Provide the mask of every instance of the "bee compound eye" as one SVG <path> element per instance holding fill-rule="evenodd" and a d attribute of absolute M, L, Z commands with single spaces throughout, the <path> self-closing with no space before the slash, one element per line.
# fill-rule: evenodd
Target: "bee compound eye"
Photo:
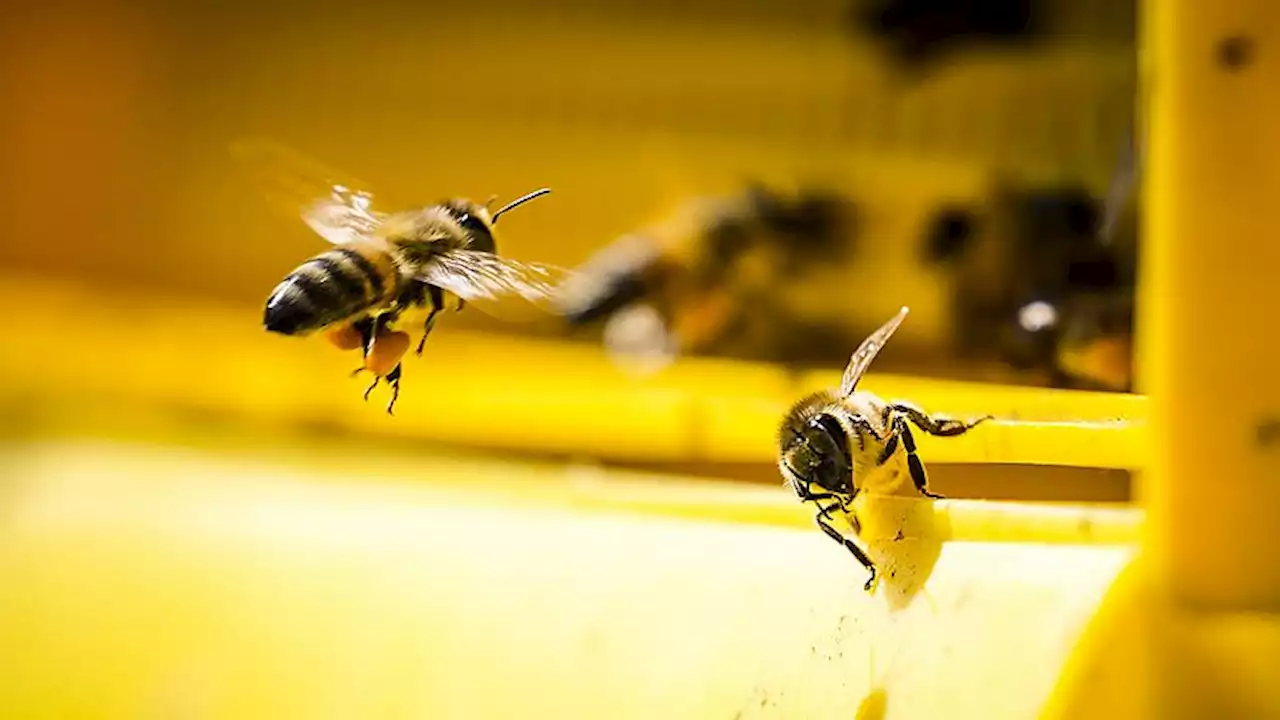
<path fill-rule="evenodd" d="M 459 222 L 463 227 L 472 232 L 487 232 L 487 229 L 482 221 L 471 213 L 462 213 L 459 218 Z"/>
<path fill-rule="evenodd" d="M 852 461 L 843 430 L 835 418 L 827 414 L 823 414 L 810 421 L 805 430 L 806 445 L 811 453 L 812 460 L 808 474 L 812 482 L 832 492 L 850 492 L 852 487 Z"/>

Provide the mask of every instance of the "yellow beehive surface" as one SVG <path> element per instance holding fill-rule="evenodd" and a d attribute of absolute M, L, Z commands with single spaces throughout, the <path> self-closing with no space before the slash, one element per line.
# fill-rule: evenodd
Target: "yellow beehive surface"
<path fill-rule="evenodd" d="M 25 342 L 5 344 L 0 363 L 8 377 L 56 378 L 42 390 L 9 386 L 6 516 L 0 584 L 12 612 L 0 617 L 7 677 L 0 703 L 31 716 L 184 714 L 244 717 L 344 715 L 475 717 L 847 716 L 880 708 L 889 717 L 927 717 L 946 710 L 1025 718 L 1044 702 L 1073 642 L 1136 541 L 1139 515 L 1127 508 L 860 497 L 865 536 L 884 576 L 875 596 L 864 594 L 862 567 L 814 528 L 808 512 L 777 484 L 755 486 L 613 470 L 582 462 L 501 460 L 444 450 L 440 442 L 464 442 L 480 450 L 535 450 L 627 460 L 772 461 L 773 431 L 790 399 L 837 376 L 789 377 L 771 369 L 737 363 L 689 361 L 656 378 L 632 380 L 593 349 L 465 333 L 441 333 L 427 357 L 409 364 L 398 418 L 358 399 L 360 385 L 341 383 L 346 361 L 332 348 L 265 337 L 242 311 L 96 296 L 72 287 L 30 287 L 13 278 L 7 288 L 42 300 L 43 314 L 12 326 Z M 985 408 L 1001 417 L 966 439 L 921 438 L 930 464 L 1010 462 L 1129 467 L 1139 465 L 1144 406 L 1139 398 L 872 376 L 865 387 L 962 416 Z M 70 338 L 85 348 L 110 347 L 90 362 L 65 348 Z M 1010 688 L 995 696 L 964 691 L 1000 683 Z M 227 344 L 210 344 L 187 328 L 198 326 Z"/>
<path fill-rule="evenodd" d="M 986 542 L 1007 524 L 979 504 L 905 502 L 869 512 L 875 518 L 906 512 L 905 537 L 887 539 L 886 576 L 877 597 L 864 594 L 861 568 L 808 524 L 806 514 L 779 492 L 544 465 L 448 457 L 360 458 L 316 447 L 240 453 L 67 441 L 10 448 L 1 462 L 15 480 L 0 537 L 0 585 L 8 611 L 0 617 L 0 660 L 7 669 L 0 704 L 24 717 L 424 717 L 850 717 L 875 694 L 891 717 L 929 717 L 950 713 L 1016 718 L 1032 715 L 1048 693 L 1077 634 L 1129 551 L 1136 525 L 1124 510 L 1042 510 L 1046 545 L 1035 544 L 1036 529 L 1005 527 L 1015 536 Z M 975 693 L 973 687 L 1001 687 L 999 693 Z"/>

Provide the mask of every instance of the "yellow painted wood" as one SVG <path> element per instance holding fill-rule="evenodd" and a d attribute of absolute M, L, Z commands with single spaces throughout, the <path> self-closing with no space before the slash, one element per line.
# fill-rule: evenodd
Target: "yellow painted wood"
<path fill-rule="evenodd" d="M 1072 657 L 1044 714 L 1048 718 L 1280 718 L 1280 564 L 1275 563 L 1275 509 L 1280 503 L 1280 475 L 1271 424 L 1280 404 L 1280 382 L 1274 373 L 1275 337 L 1264 318 L 1274 296 L 1271 269 L 1280 259 L 1274 240 L 1278 221 L 1272 209 L 1280 184 L 1280 153 L 1272 139 L 1280 114 L 1280 98 L 1272 91 L 1280 71 L 1280 6 L 1259 0 L 1204 3 L 1191 0 L 1158 0 L 1145 6 L 1144 98 L 1149 104 L 1149 159 L 1144 174 L 1147 233 L 1143 239 L 1138 348 L 1142 386 L 1150 395 L 1151 463 L 1141 477 L 1141 498 L 1148 514 L 1140 556 L 1113 586 Z"/>
<path fill-rule="evenodd" d="M 274 422 L 356 429 L 391 438 L 457 443 L 497 449 L 577 454 L 584 447 L 599 458 L 774 463 L 776 430 L 787 407 L 815 387 L 838 385 L 838 371 L 794 379 L 775 366 L 689 358 L 650 378 L 628 376 L 596 347 L 461 331 L 441 320 L 423 358 L 408 357 L 396 418 L 385 415 L 386 388 L 376 390 L 367 404 L 360 399 L 368 380 L 347 377 L 360 363 L 359 353 L 341 353 L 322 339 L 282 338 L 261 330 L 260 309 L 103 294 L 93 289 L 10 277 L 0 284 L 0 296 L 41 310 L 9 318 L 9 336 L 20 341 L 0 344 L 0 368 L 6 377 L 34 380 L 0 384 L 14 402 L 75 410 L 87 397 L 128 398 L 132 402 L 199 407 Z M 1141 467 L 1146 400 L 1140 396 L 1017 388 L 876 374 L 873 369 L 862 386 L 889 399 L 911 400 L 932 412 L 964 417 L 992 413 L 997 419 L 960 438 L 919 437 L 921 452 L 933 463 L 1018 463 L 1125 469 Z"/>
<path fill-rule="evenodd" d="M 251 453 L 67 441 L 27 443 L 0 451 L 0 467 L 17 482 L 4 497 L 0 539 L 0 708 L 15 717 L 625 717 L 849 717 L 880 708 L 882 717 L 1027 718 L 1037 713 L 1098 597 L 1131 552 L 1127 544 L 1098 543 L 1084 523 L 1054 538 L 1052 513 L 1026 507 L 994 512 L 980 504 L 958 504 L 934 517 L 927 501 L 910 500 L 871 510 L 870 543 L 887 575 L 875 597 L 862 592 L 864 573 L 843 550 L 808 526 L 808 511 L 776 491 L 702 486 L 680 477 L 656 478 L 444 456 L 356 456 L 349 447 L 285 447 Z M 724 522 L 741 503 L 780 518 L 788 506 L 793 520 Z M 1097 511 L 1093 519 L 1130 524 L 1115 540 L 1133 537 L 1132 512 Z M 944 537 L 947 518 L 968 517 L 968 540 Z M 671 511 L 713 505 L 718 518 Z"/>
<path fill-rule="evenodd" d="M 1280 121 L 1280 95 L 1273 91 L 1280 76 L 1280 6 L 1261 0 L 1203 3 L 1190 0 L 1164 0 L 1150 5 L 1151 133 L 1146 205 L 1150 236 L 1143 246 L 1144 275 L 1141 286 L 1142 369 L 1152 404 L 1152 464 L 1143 489 L 1151 516 L 1151 553 L 1174 597 L 1194 605 L 1219 609 L 1280 611 L 1280 565 L 1265 548 L 1276 544 L 1275 508 L 1280 507 L 1280 442 L 1273 431 L 1280 414 L 1280 380 L 1275 361 L 1280 348 L 1266 310 L 1276 297 L 1272 268 L 1280 266 L 1280 217 L 1273 211 L 1280 188 L 1280 146 L 1271 140 Z M 1239 66 L 1227 66 L 1225 54 L 1239 54 Z"/>

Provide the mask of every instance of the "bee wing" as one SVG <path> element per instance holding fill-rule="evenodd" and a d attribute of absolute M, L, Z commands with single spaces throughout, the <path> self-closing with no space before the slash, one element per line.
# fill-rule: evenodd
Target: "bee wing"
<path fill-rule="evenodd" d="M 517 261 L 487 252 L 457 249 L 434 256 L 424 269 L 417 275 L 417 279 L 449 291 L 483 312 L 499 319 L 525 322 L 535 316 L 527 311 L 533 309 L 557 315 L 563 315 L 565 310 L 560 299 L 560 286 L 576 276 L 573 271 L 547 264 Z"/>
<path fill-rule="evenodd" d="M 1119 217 L 1130 201 L 1135 184 L 1141 181 L 1145 150 L 1142 137 L 1138 136 L 1135 128 L 1132 123 L 1127 131 L 1102 204 L 1103 215 L 1099 230 L 1099 236 L 1104 244 L 1110 244 L 1113 240 L 1113 233 Z"/>
<path fill-rule="evenodd" d="M 907 306 L 903 306 L 897 314 L 869 336 L 863 342 L 853 354 L 843 374 L 839 390 L 841 397 L 847 397 L 855 391 L 858 383 L 878 353 L 904 320 L 909 311 Z"/>
<path fill-rule="evenodd" d="M 372 234 L 385 218 L 386 214 L 374 208 L 374 195 L 365 184 L 300 153 L 275 142 L 260 138 L 246 138 L 231 143 L 231 153 L 255 185 L 271 203 L 292 216 L 301 218 L 312 230 L 331 243 L 342 244 Z"/>

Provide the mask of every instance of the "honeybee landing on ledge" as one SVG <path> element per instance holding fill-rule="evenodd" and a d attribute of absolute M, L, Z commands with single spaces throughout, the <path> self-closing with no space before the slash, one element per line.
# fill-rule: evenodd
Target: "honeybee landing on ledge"
<path fill-rule="evenodd" d="M 909 479 L 917 493 L 930 498 L 942 498 L 928 489 L 925 467 L 918 456 L 911 424 L 934 436 L 959 436 L 992 417 L 987 416 L 968 422 L 932 416 L 906 402 L 886 402 L 868 392 L 857 390 L 857 384 L 873 360 L 906 317 L 908 309 L 904 306 L 897 315 L 868 337 L 851 356 L 838 389 L 818 391 L 800 400 L 785 415 L 779 431 L 779 469 L 786 483 L 803 502 L 814 502 L 818 509 L 815 521 L 825 534 L 848 549 L 870 574 L 864 588 L 870 592 L 878 576 L 875 564 L 859 544 L 831 525 L 833 511 L 843 513 L 856 534 L 861 533 L 861 524 L 851 505 L 858 493 L 897 494 Z"/>

